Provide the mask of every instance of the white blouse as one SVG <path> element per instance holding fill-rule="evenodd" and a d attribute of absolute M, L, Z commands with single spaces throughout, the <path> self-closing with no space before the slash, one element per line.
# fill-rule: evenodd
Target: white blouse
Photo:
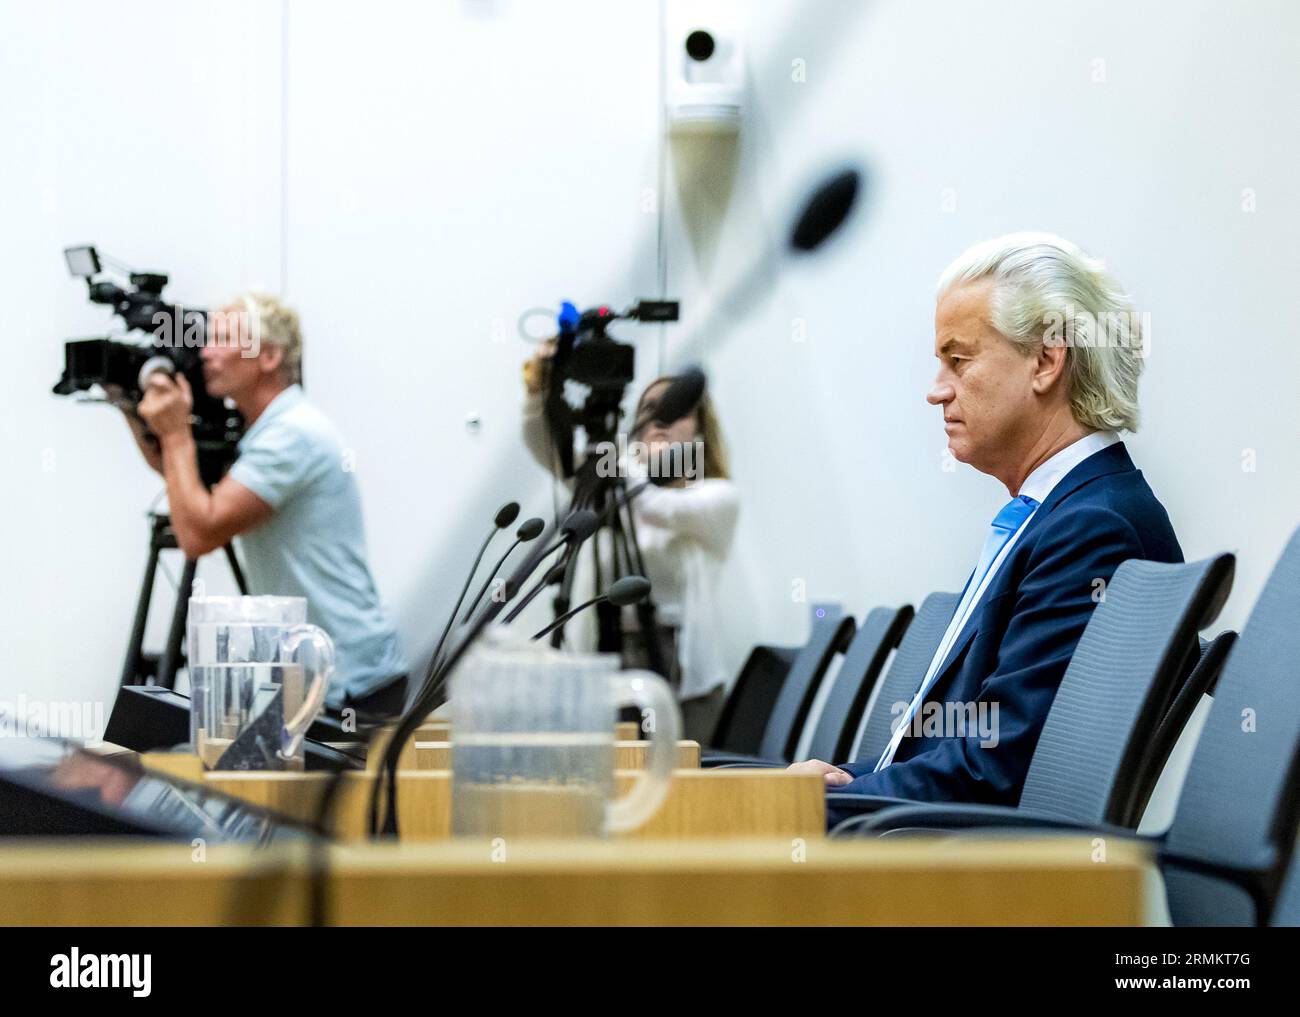
<path fill-rule="evenodd" d="M 716 594 L 719 576 L 733 537 L 739 509 L 736 485 L 728 479 L 704 478 L 681 488 L 649 486 L 642 488 L 632 503 L 638 539 L 659 622 L 678 628 L 677 652 L 681 673 L 680 698 L 698 697 L 730 681 L 719 646 L 720 620 Z M 529 395 L 523 413 L 523 437 L 532 455 L 546 468 L 554 471 L 556 460 L 544 419 L 542 395 Z M 640 486 L 636 476 L 629 476 L 629 488 Z M 608 555 L 601 553 L 607 568 Z"/>

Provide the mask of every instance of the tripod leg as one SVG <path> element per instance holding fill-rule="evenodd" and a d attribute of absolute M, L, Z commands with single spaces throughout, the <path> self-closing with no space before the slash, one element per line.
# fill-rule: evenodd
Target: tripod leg
<path fill-rule="evenodd" d="M 224 547 L 225 552 L 229 566 L 241 595 L 248 595 L 248 586 L 234 549 L 233 544 L 228 542 Z"/>
<path fill-rule="evenodd" d="M 187 559 L 182 574 L 178 589 L 167 642 L 158 664 L 157 684 L 172 690 L 175 684 L 175 675 L 181 663 L 181 645 L 185 630 L 188 606 L 188 597 L 193 585 L 198 561 Z"/>
<path fill-rule="evenodd" d="M 669 663 L 660 637 L 653 597 L 649 597 L 635 608 L 636 615 L 645 645 L 648 668 L 669 680 L 670 676 Z M 626 503 L 622 511 L 616 510 L 613 525 L 620 539 L 625 542 L 630 566 L 634 566 L 641 575 L 645 576 L 645 566 L 637 533 L 634 513 L 631 503 Z M 619 502 L 626 501 L 626 483 L 621 481 L 616 494 L 621 495 Z"/>
<path fill-rule="evenodd" d="M 145 676 L 143 644 L 155 580 L 161 545 L 160 538 L 160 525 L 155 517 L 152 527 L 149 554 L 133 623 L 131 635 L 122 671 L 121 682 L 123 686 L 142 683 Z"/>

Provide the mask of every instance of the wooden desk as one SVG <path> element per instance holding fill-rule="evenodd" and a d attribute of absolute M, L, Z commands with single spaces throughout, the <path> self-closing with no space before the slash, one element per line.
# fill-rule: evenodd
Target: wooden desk
<path fill-rule="evenodd" d="M 204 778 L 205 772 L 202 762 L 196 754 L 163 752 L 144 752 L 138 754 L 141 763 L 146 769 L 150 769 L 194 783 L 201 782 Z"/>
<path fill-rule="evenodd" d="M 417 740 L 451 740 L 451 722 L 447 719 L 429 719 L 416 730 L 415 735 Z M 620 740 L 638 740 L 641 734 L 639 725 L 635 722 L 615 722 L 615 737 Z"/>
<path fill-rule="evenodd" d="M 495 850 L 486 843 L 451 841 L 435 844 L 337 846 L 328 849 L 328 921 L 355 925 L 849 925 L 1140 924 L 1144 913 L 1145 851 L 1138 844 L 1111 843 L 1107 862 L 1094 862 L 1090 838 L 820 841 L 782 839 L 749 841 L 523 842 Z M 0 846 L 0 900 L 6 925 L 73 925 L 304 924 L 309 914 L 306 854 L 301 848 L 254 853 L 243 847 L 212 848 L 197 862 L 189 845 L 78 840 L 43 843 L 25 841 Z"/>
<path fill-rule="evenodd" d="M 434 721 L 430 720 L 416 729 L 404 747 L 399 760 L 399 769 L 445 769 L 450 763 L 426 754 L 418 763 L 416 745 L 420 743 L 447 743 L 452 740 L 450 722 L 446 720 Z M 392 728 L 382 728 L 372 739 L 367 756 L 367 769 L 376 770 L 383 753 L 383 749 L 392 732 Z M 640 736 L 639 726 L 632 722 L 618 722 L 615 726 L 615 737 L 618 742 L 636 742 Z M 684 762 L 679 765 L 699 766 L 697 745 L 695 762 Z M 628 766 L 624 768 L 639 768 L 636 766 Z"/>
<path fill-rule="evenodd" d="M 818 775 L 791 774 L 781 770 L 679 770 L 674 772 L 668 795 L 662 807 L 647 824 L 623 837 L 741 838 L 764 836 L 823 838 L 825 814 L 824 784 Z M 203 781 L 212 788 L 302 821 L 315 822 L 321 796 L 330 775 L 314 773 L 214 773 L 207 774 Z M 398 805 L 401 839 L 405 842 L 435 840 L 451 835 L 451 774 L 447 771 L 413 771 L 398 774 Z M 346 775 L 337 797 L 332 830 L 343 840 L 365 840 L 367 833 L 368 804 L 375 774 L 355 772 Z M 634 771 L 616 771 L 619 794 L 639 775 Z"/>
<path fill-rule="evenodd" d="M 451 769 L 452 743 L 445 741 L 427 741 L 412 739 L 404 749 L 399 761 L 399 771 L 437 771 Z M 185 780 L 195 782 L 204 779 L 206 773 L 198 757 L 189 753 L 147 752 L 137 754 L 145 767 Z M 615 740 L 615 769 L 632 770 L 644 769 L 649 743 L 644 741 Z M 700 757 L 699 742 L 684 740 L 678 743 L 677 769 L 698 769 Z M 366 772 L 376 773 L 379 755 L 372 749 L 367 760 Z M 130 751 L 114 747 L 117 752 Z"/>
<path fill-rule="evenodd" d="M 453 742 L 413 740 L 414 752 L 405 749 L 400 760 L 408 764 L 399 768 L 414 770 L 443 770 L 451 768 Z M 648 741 L 627 741 L 615 740 L 615 769 L 644 769 L 649 747 Z M 683 740 L 678 742 L 678 752 L 675 769 L 699 768 L 700 746 L 697 741 Z"/>

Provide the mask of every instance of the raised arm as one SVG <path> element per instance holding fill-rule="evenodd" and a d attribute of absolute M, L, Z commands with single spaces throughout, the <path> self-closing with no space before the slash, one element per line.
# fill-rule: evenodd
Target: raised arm
<path fill-rule="evenodd" d="M 712 479 L 699 481 L 684 488 L 647 487 L 638 495 L 634 504 L 639 519 L 695 538 L 716 554 L 724 556 L 730 545 L 738 517 L 739 503 L 734 484 L 730 480 Z"/>
<path fill-rule="evenodd" d="M 272 515 L 272 507 L 232 477 L 226 477 L 210 491 L 204 486 L 198 471 L 197 452 L 190 425 L 192 398 L 186 378 L 179 376 L 176 381 L 160 373 L 154 373 L 140 407 L 140 414 L 158 439 L 161 449 L 161 471 L 165 480 L 171 523 L 179 545 L 189 559 L 195 559 L 228 543 L 231 538 L 264 522 Z"/>
<path fill-rule="evenodd" d="M 525 397 L 522 414 L 522 437 L 525 445 L 536 461 L 553 474 L 559 475 L 559 459 L 544 416 L 544 393 L 545 373 L 550 359 L 555 353 L 555 341 L 548 340 L 539 344 L 535 353 L 523 366 Z"/>

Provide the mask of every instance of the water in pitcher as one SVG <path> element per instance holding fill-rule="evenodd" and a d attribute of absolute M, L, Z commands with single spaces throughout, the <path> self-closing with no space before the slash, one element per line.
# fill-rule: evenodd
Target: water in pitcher
<path fill-rule="evenodd" d="M 613 795 L 614 736 L 595 732 L 473 732 L 457 736 L 453 744 L 453 834 L 492 837 L 519 836 L 598 836 L 604 828 L 606 803 Z"/>
<path fill-rule="evenodd" d="M 237 736 L 270 710 L 276 715 L 270 719 L 277 728 L 284 723 L 285 716 L 295 713 L 303 700 L 302 668 L 296 665 L 239 662 L 195 665 L 190 667 L 191 696 L 191 740 L 206 769 L 212 769 Z M 284 696 L 276 697 L 283 688 Z"/>

